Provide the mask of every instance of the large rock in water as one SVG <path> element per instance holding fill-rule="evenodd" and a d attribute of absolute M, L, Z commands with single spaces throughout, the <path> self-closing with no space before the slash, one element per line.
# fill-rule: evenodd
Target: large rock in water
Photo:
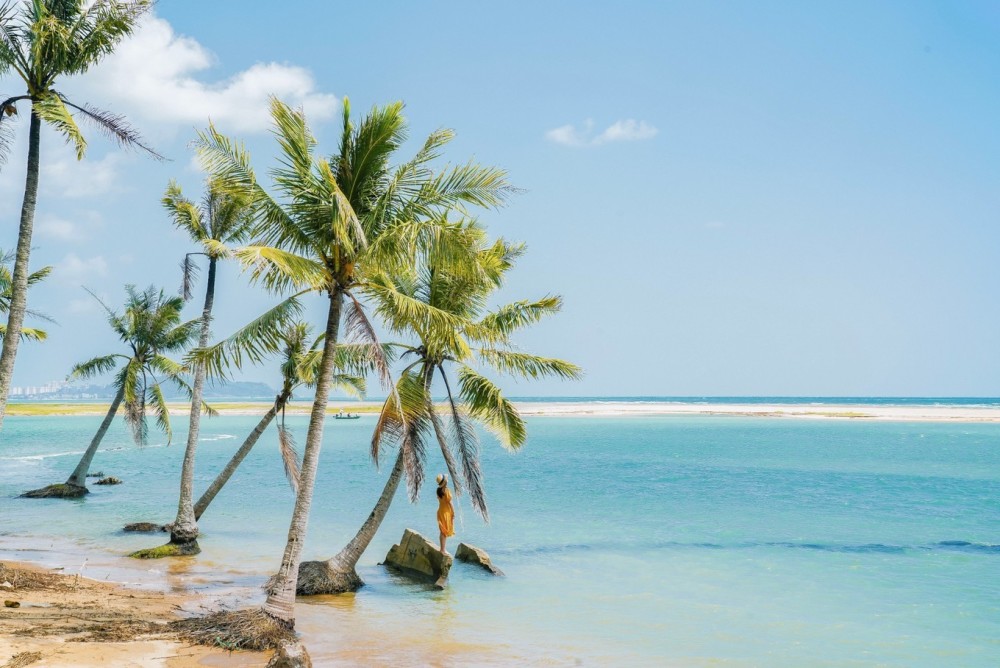
<path fill-rule="evenodd" d="M 462 543 L 460 543 L 456 551 L 455 558 L 461 561 L 478 565 L 494 575 L 503 576 L 504 574 L 500 569 L 493 565 L 489 556 L 485 551 L 480 548 Z"/>
<path fill-rule="evenodd" d="M 441 589 L 445 587 L 453 560 L 451 556 L 443 553 L 434 544 L 418 533 L 410 529 L 406 529 L 399 544 L 394 545 L 387 554 L 383 564 L 397 569 L 404 573 L 418 578 L 431 580 L 437 588 Z"/>
<path fill-rule="evenodd" d="M 313 665 L 310 657 L 304 645 L 298 641 L 282 644 L 276 651 L 265 668 L 312 668 Z"/>

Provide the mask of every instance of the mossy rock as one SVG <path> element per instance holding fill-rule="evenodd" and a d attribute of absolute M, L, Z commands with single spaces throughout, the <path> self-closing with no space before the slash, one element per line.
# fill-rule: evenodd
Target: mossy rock
<path fill-rule="evenodd" d="M 128 555 L 129 557 L 139 559 L 155 559 L 168 557 L 185 556 L 193 556 L 200 553 L 200 548 L 196 540 L 185 543 L 168 543 L 158 547 L 139 550 Z"/>
<path fill-rule="evenodd" d="M 81 498 L 90 492 L 86 487 L 63 483 L 59 483 L 42 488 L 26 492 L 21 495 L 21 498 L 57 498 L 70 499 Z"/>
<path fill-rule="evenodd" d="M 116 477 L 112 476 L 108 476 L 97 481 L 93 484 L 100 485 L 117 485 L 122 484 L 122 480 Z"/>
<path fill-rule="evenodd" d="M 150 522 L 138 522 L 125 525 L 122 531 L 129 532 L 153 533 L 164 532 L 168 530 L 165 525 L 158 524 Z"/>

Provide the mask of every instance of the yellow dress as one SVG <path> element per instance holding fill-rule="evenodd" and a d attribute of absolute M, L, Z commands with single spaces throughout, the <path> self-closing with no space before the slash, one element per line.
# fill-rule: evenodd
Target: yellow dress
<path fill-rule="evenodd" d="M 440 533 L 446 537 L 454 536 L 454 527 L 453 523 L 454 517 L 454 510 L 451 503 L 452 497 L 450 490 L 446 489 L 443 496 L 439 497 L 439 508 L 437 514 L 437 519 Z"/>

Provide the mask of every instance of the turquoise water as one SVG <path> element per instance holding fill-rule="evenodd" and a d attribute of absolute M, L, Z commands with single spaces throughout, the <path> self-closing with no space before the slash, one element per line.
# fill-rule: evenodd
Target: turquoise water
<path fill-rule="evenodd" d="M 499 578 L 456 564 L 447 590 L 439 592 L 398 580 L 376 565 L 407 526 L 434 538 L 436 502 L 429 484 L 417 506 L 398 500 L 358 570 L 369 585 L 356 594 L 300 604 L 299 625 L 318 665 L 512 665 L 943 666 L 996 666 L 1000 655 L 1000 425 L 672 416 L 631 418 L 537 418 L 529 420 L 530 441 L 520 454 L 510 455 L 485 438 L 483 455 L 493 523 L 485 527 L 463 498 L 458 502 L 457 538 L 486 548 L 508 576 Z M 201 521 L 203 554 L 194 560 L 135 564 L 113 557 L 160 540 L 117 531 L 127 521 L 173 519 L 183 440 L 180 423 L 174 446 L 132 447 L 122 427 L 110 432 L 93 468 L 125 479 L 121 487 L 97 488 L 82 502 L 13 499 L 21 491 L 66 478 L 100 417 L 8 418 L 0 435 L 0 557 L 32 559 L 89 575 L 225 594 L 233 605 L 260 600 L 257 587 L 280 560 L 292 502 L 271 432 Z M 329 558 L 369 513 L 388 471 L 376 472 L 365 453 L 374 416 L 355 421 L 329 422 L 305 557 Z M 200 490 L 257 421 L 253 417 L 221 417 L 205 422 L 197 466 Z M 304 439 L 305 417 L 288 419 Z M 429 479 L 443 467 L 432 457 Z"/>

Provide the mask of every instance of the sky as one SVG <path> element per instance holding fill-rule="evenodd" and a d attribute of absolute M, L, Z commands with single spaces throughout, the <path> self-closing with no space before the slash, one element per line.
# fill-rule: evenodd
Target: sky
<path fill-rule="evenodd" d="M 32 265 L 54 265 L 53 276 L 30 293 L 29 306 L 56 318 L 48 342 L 21 344 L 13 384 L 26 385 L 64 378 L 73 363 L 118 347 L 85 285 L 113 305 L 123 302 L 123 284 L 179 286 L 179 262 L 192 244 L 172 227 L 159 201 L 170 178 L 196 199 L 203 186 L 188 143 L 210 118 L 222 132 L 246 141 L 260 173 L 274 163 L 266 106 L 269 93 L 304 109 L 323 153 L 334 151 L 340 105 L 349 96 L 354 112 L 403 99 L 412 134 L 405 157 L 426 134 L 445 126 L 458 133 L 445 155 L 451 163 L 474 159 L 505 168 L 521 191 L 506 208 L 481 214 L 491 233 L 527 243 L 528 251 L 510 277 L 501 301 L 562 294 L 564 310 L 518 338 L 522 350 L 572 360 L 586 370 L 581 381 L 501 382 L 512 395 L 567 396 L 789 396 L 1000 396 L 1000 122 L 1000 6 L 987 2 L 507 2 L 502 8 L 461 2 L 216 2 L 161 1 L 141 29 L 100 66 L 59 86 L 71 99 L 123 113 L 168 160 L 161 163 L 111 145 L 93 130 L 81 163 L 53 132 L 43 133 L 41 182 Z M 214 332 L 225 336 L 275 301 L 232 266 L 221 271 Z M 0 248 L 14 248 L 24 175 L 28 115 L 23 113 L 8 162 L 0 167 Z M 243 378 L 277 385 L 273 368 L 247 369 Z M 0 77 L 0 96 L 22 93 L 17 80 Z M 320 323 L 324 307 L 318 297 L 309 314 Z"/>

